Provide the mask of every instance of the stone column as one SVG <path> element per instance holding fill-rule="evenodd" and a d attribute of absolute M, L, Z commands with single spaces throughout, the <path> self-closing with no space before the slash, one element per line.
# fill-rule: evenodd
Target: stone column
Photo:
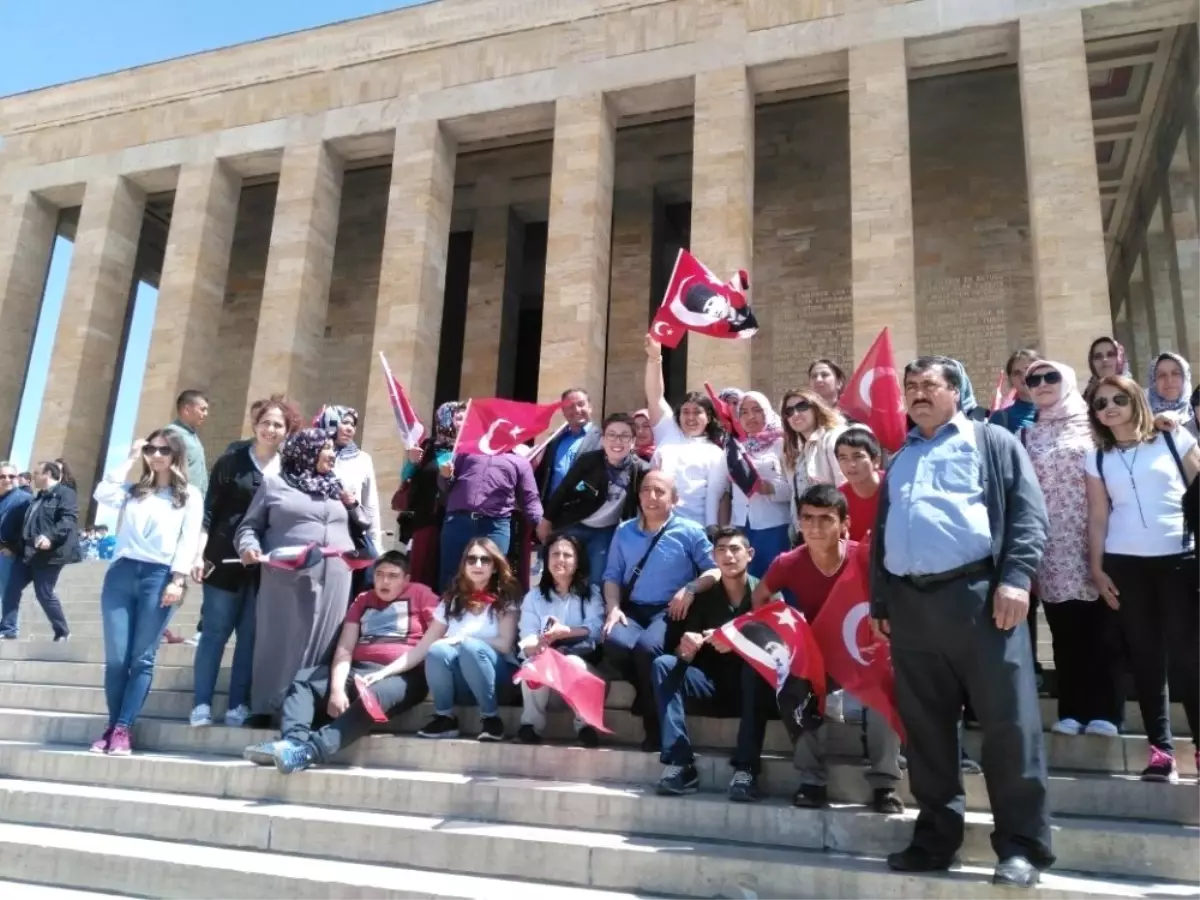
<path fill-rule="evenodd" d="M 89 504 L 96 470 L 105 452 L 103 447 L 132 290 L 134 270 L 146 199 L 141 189 L 121 176 L 103 176 L 87 184 L 76 235 L 46 387 L 35 438 L 34 459 L 64 457 L 76 473 L 81 509 Z"/>
<path fill-rule="evenodd" d="M 1032 257 L 1040 346 L 1082 372 L 1087 372 L 1086 350 L 1094 337 L 1111 333 L 1112 325 L 1085 50 L 1081 14 L 1079 9 L 1026 16 L 1019 21 L 1019 75 L 1028 188 Z"/>
<path fill-rule="evenodd" d="M 538 393 L 542 402 L 557 401 L 563 390 L 577 386 L 588 390 L 595 408 L 603 408 L 606 338 L 608 312 L 615 142 L 615 117 L 602 93 L 557 100 L 551 178 Z"/>
<path fill-rule="evenodd" d="M 460 397 L 491 397 L 497 394 L 498 369 L 502 342 L 509 215 L 507 202 L 498 202 L 495 194 L 482 200 L 486 205 L 477 209 L 471 243 L 471 257 L 464 331 Z"/>
<path fill-rule="evenodd" d="M 396 132 L 392 169 L 363 434 L 363 447 L 374 456 L 381 500 L 385 505 L 397 486 L 404 449 L 398 433 L 379 356 L 382 352 L 428 430 L 432 433 L 432 419 L 456 161 L 456 145 L 436 121 L 409 124 Z"/>
<path fill-rule="evenodd" d="M 614 203 L 609 321 L 604 413 L 627 412 L 644 407 L 646 402 L 643 388 L 645 359 L 643 343 L 650 318 L 652 258 L 654 246 L 654 191 L 650 172 L 639 173 L 638 183 L 616 193 Z"/>
<path fill-rule="evenodd" d="M 740 269 L 748 270 L 754 290 L 753 254 L 755 145 L 754 99 L 744 66 L 696 74 L 694 120 L 690 251 L 724 281 Z M 752 343 L 762 337 L 745 340 L 719 340 L 691 334 L 687 336 L 687 389 L 698 390 L 707 381 L 717 390 L 732 386 L 748 389 L 755 385 L 752 378 Z"/>
<path fill-rule="evenodd" d="M 1130 361 L 1131 372 L 1139 383 L 1144 380 L 1144 372 L 1152 353 L 1154 329 L 1150 293 L 1145 282 L 1139 277 L 1135 280 L 1131 279 L 1128 289 L 1128 299 L 1129 321 L 1132 338 L 1131 342 L 1125 345 L 1131 356 Z"/>
<path fill-rule="evenodd" d="M 1196 187 L 1184 173 L 1168 173 L 1169 200 L 1171 209 L 1170 222 L 1175 244 L 1182 299 L 1183 326 L 1180 333 L 1186 336 L 1186 353 L 1181 344 L 1180 352 L 1190 359 L 1194 358 L 1191 354 L 1200 350 L 1200 226 L 1197 217 L 1197 206 Z"/>
<path fill-rule="evenodd" d="M 176 189 L 142 391 L 135 434 L 142 436 L 174 417 L 174 400 L 182 390 L 193 388 L 210 391 L 223 357 L 217 339 L 227 280 L 241 184 L 240 178 L 216 159 L 182 167 Z"/>
<path fill-rule="evenodd" d="M 849 49 L 849 100 L 853 354 L 848 371 L 858 364 L 884 327 L 889 327 L 897 366 L 902 367 L 918 355 L 914 274 L 914 249 L 907 72 L 903 40 L 898 39 Z"/>
<path fill-rule="evenodd" d="M 58 210 L 37 195 L 27 194 L 4 199 L 0 206 L 0 436 L 7 456 L 15 427 L 50 261 L 55 241 Z"/>
<path fill-rule="evenodd" d="M 320 392 L 322 349 L 340 207 L 343 165 L 328 145 L 320 142 L 289 147 L 284 150 L 247 398 L 244 425 L 249 429 L 248 408 L 255 399 L 282 391 L 299 404 L 304 414 L 310 417 L 325 399 Z"/>
<path fill-rule="evenodd" d="M 1182 293 L 1173 237 L 1162 231 L 1149 231 L 1146 235 L 1146 248 L 1150 270 L 1150 286 L 1152 293 L 1157 326 L 1156 333 L 1159 350 L 1182 353 L 1187 337 L 1182 333 L 1185 326 L 1183 320 Z"/>
<path fill-rule="evenodd" d="M 1139 303 L 1143 312 L 1145 327 L 1145 353 L 1140 355 L 1141 369 L 1145 369 L 1152 357 L 1157 355 L 1163 348 L 1160 342 L 1160 325 L 1158 321 L 1158 312 L 1153 291 L 1153 271 L 1145 242 L 1138 257 L 1137 268 L 1140 287 Z M 1143 380 L 1145 373 L 1133 370 L 1134 379 Z"/>

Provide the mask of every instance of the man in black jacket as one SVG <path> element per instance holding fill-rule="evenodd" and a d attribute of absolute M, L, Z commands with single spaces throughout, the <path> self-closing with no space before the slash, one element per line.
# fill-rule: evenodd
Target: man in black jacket
<path fill-rule="evenodd" d="M 588 392 L 580 388 L 570 388 L 561 394 L 561 411 L 567 424 L 565 428 L 549 442 L 535 471 L 535 477 L 543 504 L 559 487 L 572 466 L 582 454 L 599 449 L 601 445 L 601 431 L 590 421 L 593 412 Z"/>

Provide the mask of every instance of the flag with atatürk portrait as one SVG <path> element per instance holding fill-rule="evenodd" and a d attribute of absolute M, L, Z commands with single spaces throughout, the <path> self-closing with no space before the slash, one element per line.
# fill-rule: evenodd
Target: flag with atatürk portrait
<path fill-rule="evenodd" d="M 687 331 L 725 339 L 748 338 L 757 333 L 758 325 L 748 301 L 749 275 L 742 269 L 728 282 L 723 282 L 688 251 L 680 249 L 662 303 L 651 324 L 650 335 L 664 346 L 675 349 Z"/>

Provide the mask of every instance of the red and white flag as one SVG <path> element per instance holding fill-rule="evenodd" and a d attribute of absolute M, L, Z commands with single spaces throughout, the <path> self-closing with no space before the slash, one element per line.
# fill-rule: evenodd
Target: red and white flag
<path fill-rule="evenodd" d="M 828 674 L 844 689 L 859 698 L 863 704 L 885 717 L 890 725 L 904 739 L 904 730 L 895 704 L 895 682 L 889 645 L 874 634 L 869 623 L 869 586 L 870 534 L 856 546 L 814 622 L 813 631 L 820 648 Z"/>
<path fill-rule="evenodd" d="M 749 277 L 742 269 L 728 282 L 723 282 L 709 269 L 686 250 L 680 249 L 662 302 L 651 324 L 649 334 L 666 347 L 676 348 L 687 330 L 713 337 L 727 339 L 748 338 L 757 333 L 758 325 L 748 301 Z"/>
<path fill-rule="evenodd" d="M 606 685 L 603 679 L 583 669 L 572 666 L 560 652 L 551 648 L 546 648 L 523 664 L 513 676 L 514 683 L 527 683 L 531 688 L 548 687 L 557 692 L 581 720 L 600 731 L 607 733 L 612 733 L 604 724 L 604 708 Z"/>
<path fill-rule="evenodd" d="M 999 376 L 990 408 L 989 412 L 994 412 L 1005 409 L 1013 404 L 1016 399 L 1016 393 L 1014 389 L 1010 388 L 1005 392 L 1006 374 L 1002 369 Z"/>
<path fill-rule="evenodd" d="M 262 556 L 261 564 L 271 568 L 293 571 L 298 571 L 314 567 L 323 559 L 334 558 L 341 558 L 351 570 L 367 569 L 376 561 L 371 557 L 361 556 L 355 551 L 338 550 L 321 546 L 313 542 L 305 545 L 279 547 Z M 241 559 L 225 559 L 223 563 L 239 563 Z"/>
<path fill-rule="evenodd" d="M 373 721 L 380 723 L 388 722 L 388 716 L 370 688 L 359 675 L 354 675 L 353 679 L 357 694 L 364 710 Z"/>
<path fill-rule="evenodd" d="M 713 406 L 718 419 L 725 430 L 739 439 L 744 439 L 746 435 L 738 417 L 736 410 L 716 392 L 708 382 L 704 382 L 704 388 Z"/>
<path fill-rule="evenodd" d="M 887 450 L 894 452 L 900 448 L 906 437 L 907 423 L 902 390 L 894 356 L 889 329 L 884 327 L 846 386 L 839 403 L 841 409 L 849 417 L 868 426 Z"/>
<path fill-rule="evenodd" d="M 408 449 L 419 447 L 425 434 L 425 427 L 418 417 L 403 387 L 395 378 L 382 352 L 379 357 L 384 370 L 389 398 L 401 436 Z"/>
<path fill-rule="evenodd" d="M 521 445 L 515 448 L 514 451 L 528 459 L 532 467 L 536 468 L 539 464 L 544 453 L 549 444 L 560 434 L 566 429 L 568 423 L 564 422 L 542 441 L 536 445 L 532 447 Z"/>
<path fill-rule="evenodd" d="M 495 455 L 506 453 L 546 430 L 552 418 L 560 409 L 560 403 L 536 404 L 497 398 L 471 399 L 468 405 L 464 422 L 459 432 L 454 452 L 462 454 L 477 453 Z"/>

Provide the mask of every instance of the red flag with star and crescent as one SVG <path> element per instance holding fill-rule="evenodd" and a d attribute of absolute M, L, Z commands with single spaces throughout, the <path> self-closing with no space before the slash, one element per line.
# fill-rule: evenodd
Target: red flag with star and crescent
<path fill-rule="evenodd" d="M 581 720 L 600 731 L 610 733 L 603 720 L 606 686 L 604 680 L 588 671 L 572 666 L 560 652 L 551 648 L 546 648 L 525 662 L 513 676 L 514 683 L 527 683 L 534 688 L 542 686 L 549 687 L 560 695 Z"/>
<path fill-rule="evenodd" d="M 479 453 L 489 455 L 496 455 L 508 452 L 545 431 L 554 415 L 560 408 L 560 403 L 536 404 L 497 398 L 473 399 L 469 402 L 455 448 L 457 454 Z"/>
<path fill-rule="evenodd" d="M 663 300 L 651 324 L 649 334 L 665 347 L 676 348 L 686 332 L 691 331 L 711 337 L 726 339 L 750 338 L 758 331 L 758 324 L 748 301 L 749 277 L 745 270 L 739 270 L 729 282 L 723 282 L 706 266 L 686 250 L 680 249 Z"/>
<path fill-rule="evenodd" d="M 839 402 L 840 408 L 848 417 L 869 427 L 875 434 L 883 447 L 892 452 L 898 451 L 905 439 L 907 431 L 907 421 L 899 375 L 897 370 L 889 329 L 885 327 L 870 348 L 846 386 Z"/>
<path fill-rule="evenodd" d="M 904 729 L 895 704 L 895 682 L 889 644 L 874 634 L 870 626 L 869 581 L 868 572 L 871 538 L 869 534 L 855 548 L 815 620 L 812 630 L 821 651 L 829 676 L 868 707 L 883 716 L 903 741 Z"/>

